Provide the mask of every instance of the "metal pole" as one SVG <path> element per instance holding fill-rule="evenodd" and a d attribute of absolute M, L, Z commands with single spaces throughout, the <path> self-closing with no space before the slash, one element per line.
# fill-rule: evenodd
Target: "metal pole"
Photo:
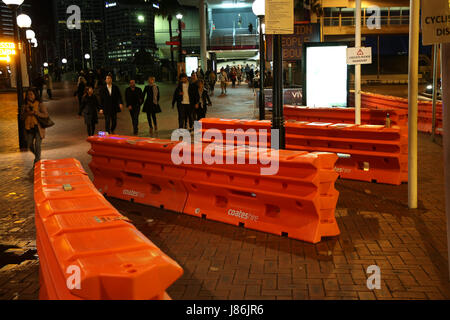
<path fill-rule="evenodd" d="M 379 81 L 380 77 L 380 57 L 381 59 L 380 54 L 380 37 L 378 34 L 377 41 L 377 78 Z"/>
<path fill-rule="evenodd" d="M 439 49 L 439 45 L 435 44 L 433 47 L 434 54 L 433 57 L 433 83 L 432 104 L 432 141 L 435 142 L 436 120 L 436 107 L 438 87 L 437 78 L 438 53 Z"/>
<path fill-rule="evenodd" d="M 355 67 L 355 124 L 360 125 L 361 123 L 361 65 L 358 63 Z M 361 45 L 361 0 L 356 0 L 355 15 L 355 47 L 360 49 Z"/>
<path fill-rule="evenodd" d="M 204 72 L 206 72 L 208 67 L 207 58 L 207 48 L 206 27 L 206 19 L 205 4 L 205 0 L 201 0 L 199 1 L 200 29 L 200 43 L 201 63 L 201 67 Z"/>
<path fill-rule="evenodd" d="M 80 25 L 80 34 L 81 50 L 81 57 L 82 69 L 83 71 L 85 67 L 84 62 L 85 58 L 84 57 L 84 53 L 83 36 L 83 32 L 82 25 Z"/>
<path fill-rule="evenodd" d="M 442 76 L 442 89 L 443 111 L 443 135 L 444 157 L 444 166 L 445 188 L 445 194 L 447 225 L 448 254 L 449 260 L 450 262 L 450 169 L 449 165 L 450 159 L 450 111 L 449 107 L 450 105 L 450 74 L 449 70 L 450 66 L 450 43 L 446 43 L 441 45 Z M 450 273 L 450 265 L 449 267 L 449 275 Z"/>
<path fill-rule="evenodd" d="M 171 56 L 171 74 L 172 80 L 174 83 L 176 82 L 176 78 L 175 73 L 176 75 L 175 68 L 173 47 L 171 44 L 170 48 Z M 170 15 L 168 16 L 169 28 L 170 40 L 172 43 L 172 35 L 173 37 L 172 30 L 172 19 L 173 19 L 172 15 Z"/>
<path fill-rule="evenodd" d="M 259 46 L 260 44 L 260 82 L 259 103 L 259 120 L 265 120 L 265 97 L 264 91 L 265 69 L 265 58 L 264 37 L 262 25 L 263 23 L 263 16 L 259 16 L 259 25 L 260 41 Z"/>
<path fill-rule="evenodd" d="M 285 132 L 283 110 L 283 81 L 282 48 L 281 35 L 273 35 L 273 68 L 274 74 L 273 97 L 273 112 L 272 129 L 279 129 L 279 149 L 281 150 L 285 149 Z"/>
<path fill-rule="evenodd" d="M 24 131 L 24 122 L 20 119 L 21 109 L 23 102 L 23 87 L 22 76 L 21 57 L 21 53 L 23 48 L 21 42 L 21 38 L 19 33 L 19 29 L 17 25 L 17 7 L 11 8 L 13 11 L 13 29 L 15 41 L 17 48 L 16 56 L 15 60 L 16 72 L 16 82 L 18 109 L 17 119 L 18 123 L 18 127 L 19 147 L 21 149 L 25 149 L 27 148 L 25 140 Z"/>
<path fill-rule="evenodd" d="M 179 62 L 182 63 L 183 61 L 183 57 L 182 40 L 182 23 L 181 19 L 178 20 L 179 38 L 179 43 L 180 41 L 179 50 Z"/>
<path fill-rule="evenodd" d="M 410 0 L 410 15 L 409 38 L 409 90 L 408 97 L 409 103 L 408 126 L 409 147 L 408 172 L 408 205 L 410 209 L 416 209 L 418 205 L 417 188 L 418 190 L 418 165 L 417 161 L 418 145 L 418 139 L 417 135 L 418 125 L 418 65 L 419 43 L 419 31 L 420 9 L 420 0 Z"/>
<path fill-rule="evenodd" d="M 90 68 L 93 69 L 94 67 L 94 59 L 93 54 L 92 39 L 92 35 L 90 23 L 88 25 L 89 29 L 89 33 L 90 49 L 90 64 L 91 64 Z"/>

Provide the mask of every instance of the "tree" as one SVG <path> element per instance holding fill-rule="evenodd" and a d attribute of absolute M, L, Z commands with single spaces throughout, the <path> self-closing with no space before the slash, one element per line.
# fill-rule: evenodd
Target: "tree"
<path fill-rule="evenodd" d="M 170 38 L 172 38 L 172 24 L 173 16 L 177 14 L 180 6 L 178 0 L 164 0 L 159 4 L 159 8 L 156 12 L 156 15 L 161 16 L 168 19 L 169 27 Z M 171 51 L 171 67 L 173 76 L 173 80 L 174 82 L 176 78 L 175 73 L 176 69 L 174 63 L 174 58 L 173 51 Z M 167 39 L 170 41 L 173 39 Z"/>

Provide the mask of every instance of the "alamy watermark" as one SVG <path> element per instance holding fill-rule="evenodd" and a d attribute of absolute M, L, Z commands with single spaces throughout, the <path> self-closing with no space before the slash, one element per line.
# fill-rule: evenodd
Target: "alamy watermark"
<path fill-rule="evenodd" d="M 67 269 L 65 273 L 69 275 L 66 281 L 66 285 L 69 290 L 75 290 L 73 289 L 81 290 L 81 271 L 79 266 L 74 265 L 70 265 Z"/>
<path fill-rule="evenodd" d="M 270 131 L 271 137 L 271 144 L 269 148 L 268 143 L 268 130 L 242 129 L 227 129 L 224 135 L 223 131 L 216 129 L 209 129 L 202 133 L 202 125 L 199 121 L 194 123 L 194 143 L 192 144 L 191 133 L 185 129 L 181 129 L 175 130 L 172 134 L 172 141 L 182 141 L 173 148 L 171 156 L 172 161 L 175 165 L 188 164 L 199 164 L 203 165 L 224 164 L 236 164 L 240 165 L 248 164 L 261 165 L 260 172 L 261 175 L 276 175 L 279 170 L 279 129 L 273 129 Z M 202 141 L 211 142 L 205 147 Z M 236 149 L 236 145 L 242 147 Z"/>
<path fill-rule="evenodd" d="M 372 265 L 367 268 L 367 274 L 371 274 L 368 278 L 366 284 L 367 282 L 367 288 L 371 290 L 376 290 L 374 289 L 380 290 L 381 288 L 381 268 L 375 265 Z"/>

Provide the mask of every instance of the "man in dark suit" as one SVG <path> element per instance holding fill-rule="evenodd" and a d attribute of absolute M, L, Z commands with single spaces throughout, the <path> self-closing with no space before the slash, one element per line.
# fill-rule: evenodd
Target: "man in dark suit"
<path fill-rule="evenodd" d="M 179 128 L 182 129 L 182 128 L 187 129 L 187 123 L 189 120 L 189 126 L 190 130 L 193 130 L 194 120 L 194 116 L 193 112 L 198 106 L 197 101 L 199 101 L 199 95 L 197 85 L 193 83 L 189 83 L 188 78 L 186 74 L 180 74 L 180 81 L 174 93 L 172 103 L 172 107 L 173 109 L 176 102 L 178 111 L 179 119 Z"/>
<path fill-rule="evenodd" d="M 132 120 L 133 127 L 133 131 L 134 135 L 138 135 L 139 116 L 140 112 L 140 108 L 143 102 L 143 94 L 141 89 L 136 86 L 135 80 L 130 80 L 130 86 L 126 89 L 125 94 L 126 104 L 128 107 Z"/>
<path fill-rule="evenodd" d="M 117 113 L 123 111 L 123 103 L 122 96 L 118 87 L 112 83 L 112 75 L 108 74 L 106 78 L 106 85 L 100 89 L 100 101 L 101 107 L 100 114 L 104 114 L 105 118 L 105 131 L 111 134 L 115 134 L 115 130 L 117 125 Z"/>

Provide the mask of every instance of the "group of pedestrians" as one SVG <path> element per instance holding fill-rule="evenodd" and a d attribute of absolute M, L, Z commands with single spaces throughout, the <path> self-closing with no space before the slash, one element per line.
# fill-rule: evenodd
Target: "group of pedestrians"
<path fill-rule="evenodd" d="M 117 114 L 124 110 L 124 102 L 119 87 L 113 84 L 113 79 L 111 74 L 107 74 L 105 81 L 105 86 L 101 87 L 98 94 L 99 98 L 94 94 L 94 87 L 90 85 L 86 86 L 85 92 L 81 98 L 78 116 L 83 115 L 89 136 L 95 135 L 95 128 L 98 123 L 98 113 L 104 115 L 105 121 L 105 131 L 114 135 L 117 127 Z M 158 131 L 156 114 L 162 112 L 159 103 L 160 95 L 159 88 L 155 83 L 155 77 L 149 77 L 148 84 L 143 91 L 137 86 L 135 80 L 130 80 L 130 84 L 125 93 L 125 104 L 129 111 L 133 127 L 133 134 L 138 136 L 139 130 L 139 118 L 142 104 L 144 104 L 142 111 L 146 113 L 150 129 L 150 134 L 152 134 L 153 130 Z M 79 85 L 77 93 L 81 91 Z"/>
<path fill-rule="evenodd" d="M 176 103 L 178 115 L 179 128 L 193 130 L 194 125 L 194 121 L 198 121 L 206 117 L 207 107 L 212 105 L 208 91 L 205 87 L 205 81 L 194 76 L 191 76 L 191 81 L 189 81 L 188 76 L 184 73 L 179 76 L 179 83 L 174 93 L 172 101 L 172 108 L 174 108 Z"/>

